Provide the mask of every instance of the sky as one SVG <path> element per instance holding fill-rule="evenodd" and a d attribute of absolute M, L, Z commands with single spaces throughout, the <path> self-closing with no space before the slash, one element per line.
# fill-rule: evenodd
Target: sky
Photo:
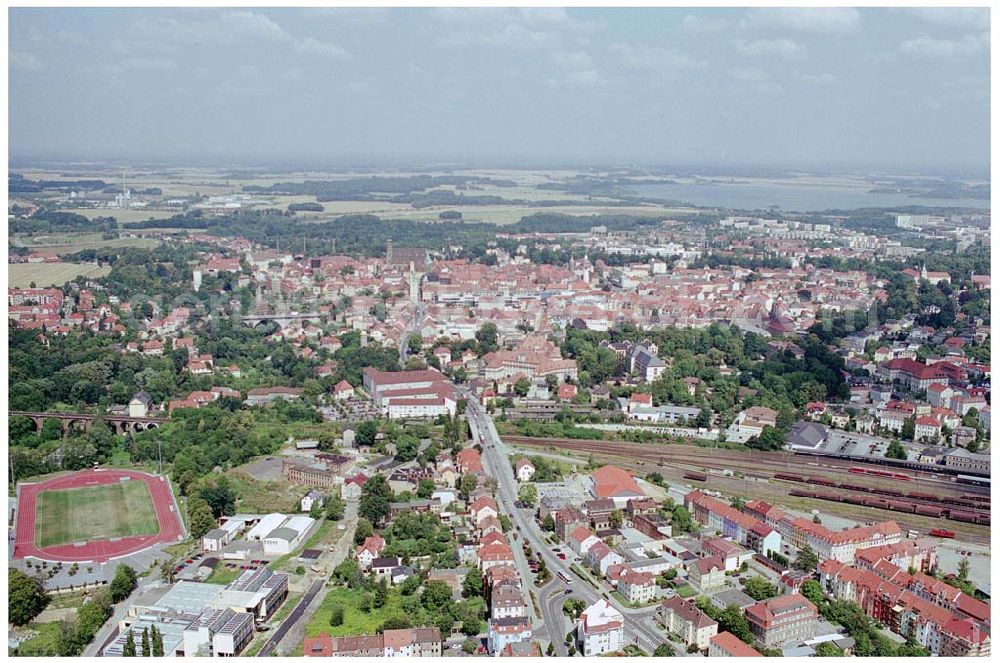
<path fill-rule="evenodd" d="M 145 160 L 178 163 L 368 165 L 388 164 L 545 165 L 709 165 L 986 173 L 989 166 L 989 9 L 981 9 L 385 9 L 14 9 L 9 14 L 9 130 L 11 159 Z"/>

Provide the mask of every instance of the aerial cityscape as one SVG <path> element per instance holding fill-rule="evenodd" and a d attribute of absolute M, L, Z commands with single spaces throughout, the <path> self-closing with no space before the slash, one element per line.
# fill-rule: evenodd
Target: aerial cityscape
<path fill-rule="evenodd" d="M 21 8 L 9 10 L 8 319 L 8 655 L 16 656 L 552 657 L 991 656 L 990 9 L 742 8 L 612 9 L 147 9 Z"/>

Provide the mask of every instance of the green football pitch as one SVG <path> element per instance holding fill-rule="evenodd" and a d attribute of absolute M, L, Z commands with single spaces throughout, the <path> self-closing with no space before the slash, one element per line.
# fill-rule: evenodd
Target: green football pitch
<path fill-rule="evenodd" d="M 41 548 L 64 544 L 121 537 L 158 534 L 159 526 L 149 489 L 143 481 L 132 481 L 62 490 L 43 491 L 39 494 L 36 507 L 35 544 Z"/>

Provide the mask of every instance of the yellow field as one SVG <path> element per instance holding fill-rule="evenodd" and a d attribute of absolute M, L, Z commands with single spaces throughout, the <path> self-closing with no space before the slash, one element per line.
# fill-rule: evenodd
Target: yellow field
<path fill-rule="evenodd" d="M 38 287 L 60 286 L 80 275 L 95 278 L 105 276 L 110 272 L 111 268 L 107 266 L 98 267 L 90 264 L 68 263 L 9 264 L 8 269 L 10 287 L 29 287 L 32 282 Z"/>

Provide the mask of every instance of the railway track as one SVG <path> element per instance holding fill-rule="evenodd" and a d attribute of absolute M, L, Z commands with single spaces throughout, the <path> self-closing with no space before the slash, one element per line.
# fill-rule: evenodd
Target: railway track
<path fill-rule="evenodd" d="M 707 473 L 716 480 L 741 481 L 736 477 L 719 474 L 719 469 L 767 479 L 767 484 L 782 491 L 797 490 L 804 484 L 776 478 L 776 474 L 788 475 L 790 467 L 795 473 L 813 475 L 805 478 L 818 480 L 817 489 L 839 489 L 849 494 L 879 499 L 886 490 L 901 491 L 929 491 L 942 499 L 957 501 L 970 496 L 975 502 L 967 501 L 959 507 L 926 499 L 912 499 L 904 495 L 889 498 L 897 503 L 902 500 L 924 507 L 942 507 L 946 510 L 958 508 L 975 516 L 972 520 L 958 518 L 960 522 L 982 525 L 988 523 L 990 511 L 988 495 L 964 485 L 958 485 L 927 472 L 907 471 L 914 481 L 901 481 L 850 473 L 850 464 L 840 463 L 828 467 L 814 459 L 808 460 L 787 454 L 758 458 L 757 454 L 733 456 L 735 452 L 697 447 L 657 446 L 643 444 L 559 438 L 533 438 L 521 436 L 504 436 L 505 441 L 526 446 L 558 448 L 569 451 L 621 458 L 621 464 L 639 472 L 649 472 L 658 467 L 671 469 L 681 473 Z M 939 518 L 953 520 L 947 515 L 937 516 L 890 507 L 887 499 L 862 505 L 848 499 L 836 501 L 890 512 L 902 522 L 911 514 L 925 518 Z M 872 487 L 856 485 L 843 488 L 826 477 L 816 476 L 824 473 L 843 479 L 866 483 Z M 803 495 L 796 496 L 823 501 L 824 497 Z M 977 541 L 984 537 L 970 532 L 970 537 Z M 920 527 L 925 528 L 927 520 L 922 520 Z"/>
<path fill-rule="evenodd" d="M 751 474 L 765 470 L 776 472 L 801 472 L 834 474 L 839 478 L 868 481 L 880 486 L 899 486 L 898 482 L 865 475 L 856 475 L 849 471 L 856 463 L 812 456 L 806 457 L 777 452 L 742 452 L 681 445 L 660 445 L 594 440 L 577 440 L 566 438 L 541 438 L 521 436 L 502 436 L 506 442 L 539 447 L 554 447 L 569 450 L 638 459 L 647 463 L 701 470 L 719 469 Z M 976 486 L 959 485 L 930 471 L 907 470 L 904 472 L 914 478 L 914 487 L 939 490 L 956 495 L 971 494 L 989 495 L 989 490 Z"/>

